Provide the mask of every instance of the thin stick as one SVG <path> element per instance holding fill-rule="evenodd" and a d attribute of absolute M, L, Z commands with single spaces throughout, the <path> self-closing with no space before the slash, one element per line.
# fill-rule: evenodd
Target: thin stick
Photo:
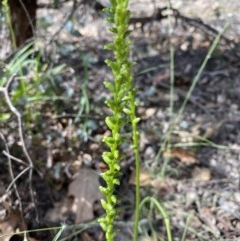
<path fill-rule="evenodd" d="M 22 145 L 22 149 L 25 156 L 27 160 L 29 168 L 27 168 L 29 171 L 29 182 L 31 199 L 34 204 L 35 211 L 36 213 L 36 219 L 38 222 L 38 214 L 36 206 L 36 204 L 33 192 L 32 183 L 32 182 L 33 163 L 30 156 L 27 150 L 26 145 L 24 138 L 22 125 L 22 121 L 21 114 L 15 107 L 10 99 L 8 91 L 10 86 L 16 75 L 12 75 L 8 80 L 5 86 L 6 87 L 0 87 L 0 92 L 2 92 L 3 93 L 7 104 L 11 112 L 17 117 L 18 129 L 18 133 L 20 141 Z"/>
<path fill-rule="evenodd" d="M 3 151 L 4 155 L 5 153 L 7 154 L 6 157 L 7 155 L 9 170 L 10 176 L 12 180 L 14 190 L 16 195 L 19 202 L 19 207 L 22 214 L 22 204 L 20 196 L 18 191 L 17 188 L 16 184 L 14 180 L 15 180 L 12 168 L 12 162 L 10 157 L 9 150 L 6 140 L 3 134 L 0 131 L 0 137 L 3 141 L 5 146 L 6 151 Z M 8 193 L 10 189 L 8 187 L 7 189 L 7 193 Z"/>

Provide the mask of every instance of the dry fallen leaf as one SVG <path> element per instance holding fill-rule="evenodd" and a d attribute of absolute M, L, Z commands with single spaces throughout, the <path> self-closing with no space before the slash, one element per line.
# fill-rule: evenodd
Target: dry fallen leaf
<path fill-rule="evenodd" d="M 193 169 L 192 175 L 193 179 L 199 181 L 208 181 L 210 180 L 212 176 L 211 172 L 208 168 L 204 168 L 196 167 Z"/>
<path fill-rule="evenodd" d="M 91 220 L 94 218 L 93 211 L 93 206 L 94 202 L 101 199 L 102 197 L 101 193 L 99 189 L 99 176 L 97 172 L 91 169 L 83 168 L 81 168 L 77 176 L 72 182 L 69 186 L 68 191 L 68 199 L 70 206 L 71 212 L 75 213 L 76 217 L 75 221 L 76 223 L 80 223 Z"/>
<path fill-rule="evenodd" d="M 21 215 L 19 210 L 9 210 L 10 212 L 8 217 L 2 221 L 0 223 L 0 232 L 1 236 L 0 237 L 0 241 L 9 241 L 11 238 L 12 234 L 16 232 L 18 229 L 18 231 L 25 230 L 25 226 L 21 218 Z M 8 234 L 10 235 L 7 235 Z"/>
<path fill-rule="evenodd" d="M 150 185 L 152 181 L 152 178 L 150 174 L 150 170 L 149 172 L 146 168 L 142 167 L 141 166 L 140 173 L 140 185 L 141 187 Z M 135 169 L 134 169 L 131 174 L 129 182 L 130 185 L 136 185 L 136 174 Z"/>
<path fill-rule="evenodd" d="M 158 191 L 158 192 L 161 197 L 165 197 L 164 196 L 171 193 L 172 194 L 176 192 L 176 184 L 177 184 L 176 180 L 173 179 L 168 177 L 162 178 L 161 178 L 158 177 L 151 181 L 151 186 Z"/>
<path fill-rule="evenodd" d="M 212 233 L 217 238 L 221 237 L 220 236 L 220 232 L 217 226 L 216 227 L 217 221 L 216 223 L 216 218 L 212 209 L 206 207 L 202 207 L 204 208 L 199 209 L 199 216 L 202 221 L 209 227 Z"/>
<path fill-rule="evenodd" d="M 86 232 L 84 232 L 80 234 L 82 240 L 85 241 L 94 241 L 94 239 Z"/>
<path fill-rule="evenodd" d="M 218 123 L 210 123 L 198 124 L 192 127 L 192 130 L 195 141 L 199 141 L 200 136 L 203 139 L 210 139 L 214 137 L 218 132 L 218 131 L 224 122 L 224 120 L 223 120 Z"/>
<path fill-rule="evenodd" d="M 153 237 L 147 236 L 143 236 L 145 237 L 142 237 L 141 236 L 140 241 L 152 241 L 155 239 Z"/>
<path fill-rule="evenodd" d="M 157 111 L 157 108 L 147 108 L 145 112 L 145 118 L 147 119 L 153 116 L 154 116 Z"/>
<path fill-rule="evenodd" d="M 198 159 L 196 157 L 192 152 L 184 150 L 185 149 L 178 148 L 174 148 L 176 149 L 168 150 L 164 151 L 163 153 L 163 157 L 166 158 L 176 158 L 180 160 L 180 162 L 185 163 L 183 164 L 189 165 L 193 164 L 198 163 Z"/>

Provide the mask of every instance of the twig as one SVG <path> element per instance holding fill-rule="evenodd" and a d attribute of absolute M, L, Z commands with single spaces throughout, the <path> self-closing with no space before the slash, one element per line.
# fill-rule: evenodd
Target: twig
<path fill-rule="evenodd" d="M 29 167 L 26 168 L 17 175 L 14 179 L 9 185 L 7 189 L 8 192 L 15 183 L 16 183 L 17 179 L 18 179 L 31 168 Z"/>
<path fill-rule="evenodd" d="M 80 3 L 78 4 L 77 5 L 77 0 L 73 0 L 73 3 L 72 8 L 69 14 L 66 18 L 62 25 L 60 27 L 53 35 L 51 38 L 49 45 L 50 44 L 51 44 L 59 33 L 60 33 L 65 26 L 71 18 L 78 7 Z"/>
<path fill-rule="evenodd" d="M 37 8 L 42 8 L 53 9 L 60 8 L 57 6 L 53 3 L 38 3 L 37 6 Z M 59 5 L 62 5 L 63 3 L 71 1 L 72 0 L 63 0 L 59 2 Z"/>
<path fill-rule="evenodd" d="M 0 92 L 3 92 L 4 96 L 8 106 L 13 114 L 17 117 L 18 127 L 18 132 L 21 144 L 22 144 L 22 148 L 25 156 L 29 164 L 29 166 L 32 170 L 33 166 L 33 163 L 30 157 L 25 144 L 22 127 L 22 123 L 21 114 L 13 105 L 10 98 L 8 92 L 8 88 L 9 90 L 10 85 L 14 79 L 15 77 L 15 75 L 13 75 L 7 82 L 5 87 L 0 87 Z"/>
<path fill-rule="evenodd" d="M 3 153 L 6 157 L 15 161 L 21 164 L 29 166 L 28 165 L 28 164 L 21 160 L 11 155 L 8 150 L 7 151 L 3 151 Z"/>
<path fill-rule="evenodd" d="M 208 24 L 204 23 L 202 19 L 198 18 L 193 18 L 187 17 L 181 14 L 177 9 L 171 8 L 172 12 L 173 11 L 172 15 L 176 18 L 176 22 L 179 18 L 180 19 L 186 23 L 195 27 L 204 29 L 207 31 L 205 32 L 211 33 L 214 37 L 218 35 L 220 31 L 219 31 L 213 27 Z M 221 37 L 230 48 L 235 48 L 236 46 L 236 42 L 223 35 Z"/>
<path fill-rule="evenodd" d="M 5 146 L 6 151 L 3 151 L 3 155 L 4 154 L 7 156 L 9 169 L 10 176 L 12 180 L 12 184 L 16 195 L 19 202 L 19 207 L 22 214 L 22 204 L 20 196 L 18 191 L 17 188 L 15 181 L 15 180 L 12 167 L 12 162 L 10 156 L 9 149 L 5 138 L 3 134 L 0 131 L 0 137 L 3 141 Z M 8 193 L 10 189 L 8 186 L 7 190 L 7 194 Z"/>
<path fill-rule="evenodd" d="M 22 125 L 22 121 L 21 114 L 15 107 L 10 99 L 8 91 L 10 86 L 16 75 L 12 75 L 8 80 L 5 86 L 6 87 L 0 87 L 0 92 L 2 92 L 3 93 L 7 104 L 11 112 L 17 117 L 18 129 L 18 133 L 20 141 L 22 145 L 22 149 L 25 156 L 27 160 L 28 164 L 28 168 L 21 172 L 21 175 L 27 171 L 25 170 L 29 170 L 29 179 L 30 193 L 31 199 L 34 204 L 35 211 L 36 213 L 36 218 L 38 222 L 38 214 L 36 206 L 36 204 L 33 192 L 32 183 L 32 182 L 33 163 L 30 156 L 27 150 L 26 145 L 24 138 Z M 16 179 L 17 178 L 13 179 L 16 180 Z"/>

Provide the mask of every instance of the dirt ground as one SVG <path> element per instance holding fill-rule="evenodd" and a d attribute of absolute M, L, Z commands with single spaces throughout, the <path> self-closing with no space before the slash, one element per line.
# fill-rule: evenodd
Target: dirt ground
<path fill-rule="evenodd" d="M 240 2 L 233 0 L 224 0 L 172 1 L 172 7 L 175 11 L 166 11 L 167 1 L 132 0 L 129 5 L 132 12 L 131 36 L 132 44 L 131 58 L 137 63 L 133 68 L 135 83 L 137 88 L 138 114 L 141 119 L 139 126 L 141 137 L 141 199 L 150 196 L 156 198 L 166 210 L 170 219 L 173 241 L 184 240 L 188 241 L 203 240 L 240 240 L 240 67 L 239 63 L 240 53 Z M 31 177 L 28 171 L 20 176 L 11 190 L 10 195 L 6 195 L 6 190 L 12 182 L 9 172 L 9 161 L 3 153 L 0 157 L 0 181 L 2 185 L 0 205 L 0 229 L 3 235 L 21 230 L 42 229 L 45 231 L 35 231 L 29 234 L 29 240 L 52 240 L 57 231 L 51 227 L 68 226 L 58 240 L 70 240 L 97 241 L 104 240 L 104 236 L 96 220 L 103 212 L 98 201 L 102 198 L 97 186 L 104 185 L 99 174 L 107 169 L 100 155 L 106 148 L 100 140 L 109 133 L 103 119 L 109 112 L 103 101 L 110 96 L 102 82 L 113 77 L 104 62 L 105 58 L 111 58 L 111 53 L 103 48 L 111 39 L 101 12 L 96 10 L 93 3 L 79 3 L 70 21 L 66 21 L 65 27 L 61 27 L 71 12 L 72 1 L 63 4 L 59 9 L 38 8 L 38 20 L 37 45 L 44 50 L 44 60 L 54 66 L 64 62 L 67 66 L 64 71 L 54 79 L 59 86 L 58 95 L 65 98 L 38 103 L 28 103 L 29 111 L 39 113 L 38 118 L 32 122 L 24 125 L 24 137 L 34 168 Z M 119 200 L 119 218 L 115 225 L 119 230 L 116 240 L 132 240 L 132 231 L 134 216 L 134 160 L 129 147 L 122 145 L 123 152 L 121 183 L 116 189 Z M 139 233 L 141 241 L 167 240 L 166 231 L 162 215 L 149 204 L 144 206 L 141 212 Z M 27 162 L 19 138 L 16 120 L 13 115 L 8 122 L 0 123 L 0 131 L 6 140 L 1 142 L 1 149 L 6 151 L 6 143 L 11 155 Z M 227 22 L 229 24 L 212 55 L 208 57 L 208 61 L 200 77 L 196 78 L 215 38 Z M 174 48 L 174 93 L 170 94 L 170 40 Z M 12 160 L 12 169 L 15 177 L 25 169 L 23 163 Z M 179 113 L 189 90 L 195 81 L 197 82 L 181 114 Z M 0 236 L 0 240 L 10 240 L 9 236 Z M 156 12 L 166 15 L 158 19 Z M 171 99 L 173 103 L 173 112 L 170 107 Z"/>

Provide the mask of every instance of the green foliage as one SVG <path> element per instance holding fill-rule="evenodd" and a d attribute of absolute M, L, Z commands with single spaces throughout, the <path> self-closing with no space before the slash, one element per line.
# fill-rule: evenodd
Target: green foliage
<path fill-rule="evenodd" d="M 116 233 L 113 229 L 114 221 L 117 215 L 116 205 L 118 201 L 114 193 L 114 189 L 115 185 L 119 185 L 120 163 L 121 155 L 119 148 L 123 141 L 121 133 L 122 127 L 127 123 L 131 122 L 132 132 L 132 147 L 135 153 L 137 178 L 138 180 L 139 174 L 139 134 L 137 130 L 137 124 L 140 120 L 136 116 L 135 110 L 136 106 L 135 95 L 136 91 L 133 87 L 133 80 L 131 72 L 131 69 L 134 63 L 129 61 L 130 45 L 128 25 L 129 21 L 130 13 L 127 9 L 128 5 L 128 0 L 114 1 L 116 0 L 110 0 L 111 6 L 104 11 L 107 13 L 107 21 L 114 26 L 109 29 L 114 35 L 113 43 L 106 45 L 105 48 L 114 52 L 114 60 L 106 60 L 106 64 L 111 68 L 114 78 L 114 82 L 106 81 L 104 82 L 105 86 L 110 92 L 112 94 L 112 98 L 106 101 L 107 106 L 111 109 L 113 115 L 106 117 L 105 122 L 111 132 L 110 136 L 104 138 L 104 141 L 109 148 L 109 152 L 104 152 L 102 156 L 104 160 L 108 165 L 109 169 L 102 176 L 106 183 L 106 187 L 100 187 L 100 188 L 106 199 L 102 201 L 102 205 L 106 212 L 105 216 L 99 219 L 101 225 L 106 234 L 106 238 L 108 241 L 113 240 Z M 137 240 L 137 233 L 139 206 L 139 182 L 137 179 L 136 204 L 136 225 L 135 240 Z"/>
<path fill-rule="evenodd" d="M 15 52 L 5 61 L 8 63 L 1 63 L 0 70 L 0 87 L 4 87 L 8 81 L 12 76 L 16 76 L 11 83 L 11 88 L 9 88 L 13 105 L 18 108 L 21 108 L 26 118 L 24 120 L 28 124 L 36 118 L 39 114 L 36 107 L 36 102 L 41 102 L 45 101 L 61 99 L 57 94 L 59 89 L 55 82 L 56 79 L 65 67 L 65 65 L 59 65 L 55 67 L 51 67 L 46 63 L 41 62 L 41 57 L 33 41 L 18 49 L 16 47 L 16 43 L 13 29 L 8 1 L 3 0 L 2 4 L 12 44 L 12 47 Z M 5 121 L 11 116 L 5 113 L 0 115 L 0 121 Z M 34 101 L 34 112 L 31 112 L 29 107 L 32 107 Z"/>
<path fill-rule="evenodd" d="M 60 98 L 56 95 L 58 89 L 56 85 L 54 80 L 61 72 L 65 67 L 65 65 L 59 65 L 49 69 L 47 64 L 40 61 L 40 55 L 36 55 L 34 47 L 32 42 L 31 42 L 15 53 L 13 57 L 9 60 L 7 64 L 2 64 L 3 67 L 0 78 L 0 87 L 4 87 L 11 76 L 16 76 L 12 83 L 10 92 L 12 101 L 14 106 L 18 108 L 22 108 L 24 112 L 26 119 L 27 125 L 30 121 L 34 121 L 36 116 L 38 116 L 36 105 L 36 102 L 42 102 L 52 100 L 56 100 Z M 6 121 L 10 115 L 6 115 L 1 114 L 0 118 L 2 121 Z M 30 113 L 29 107 L 34 103 L 35 107 L 35 111 Z"/>

